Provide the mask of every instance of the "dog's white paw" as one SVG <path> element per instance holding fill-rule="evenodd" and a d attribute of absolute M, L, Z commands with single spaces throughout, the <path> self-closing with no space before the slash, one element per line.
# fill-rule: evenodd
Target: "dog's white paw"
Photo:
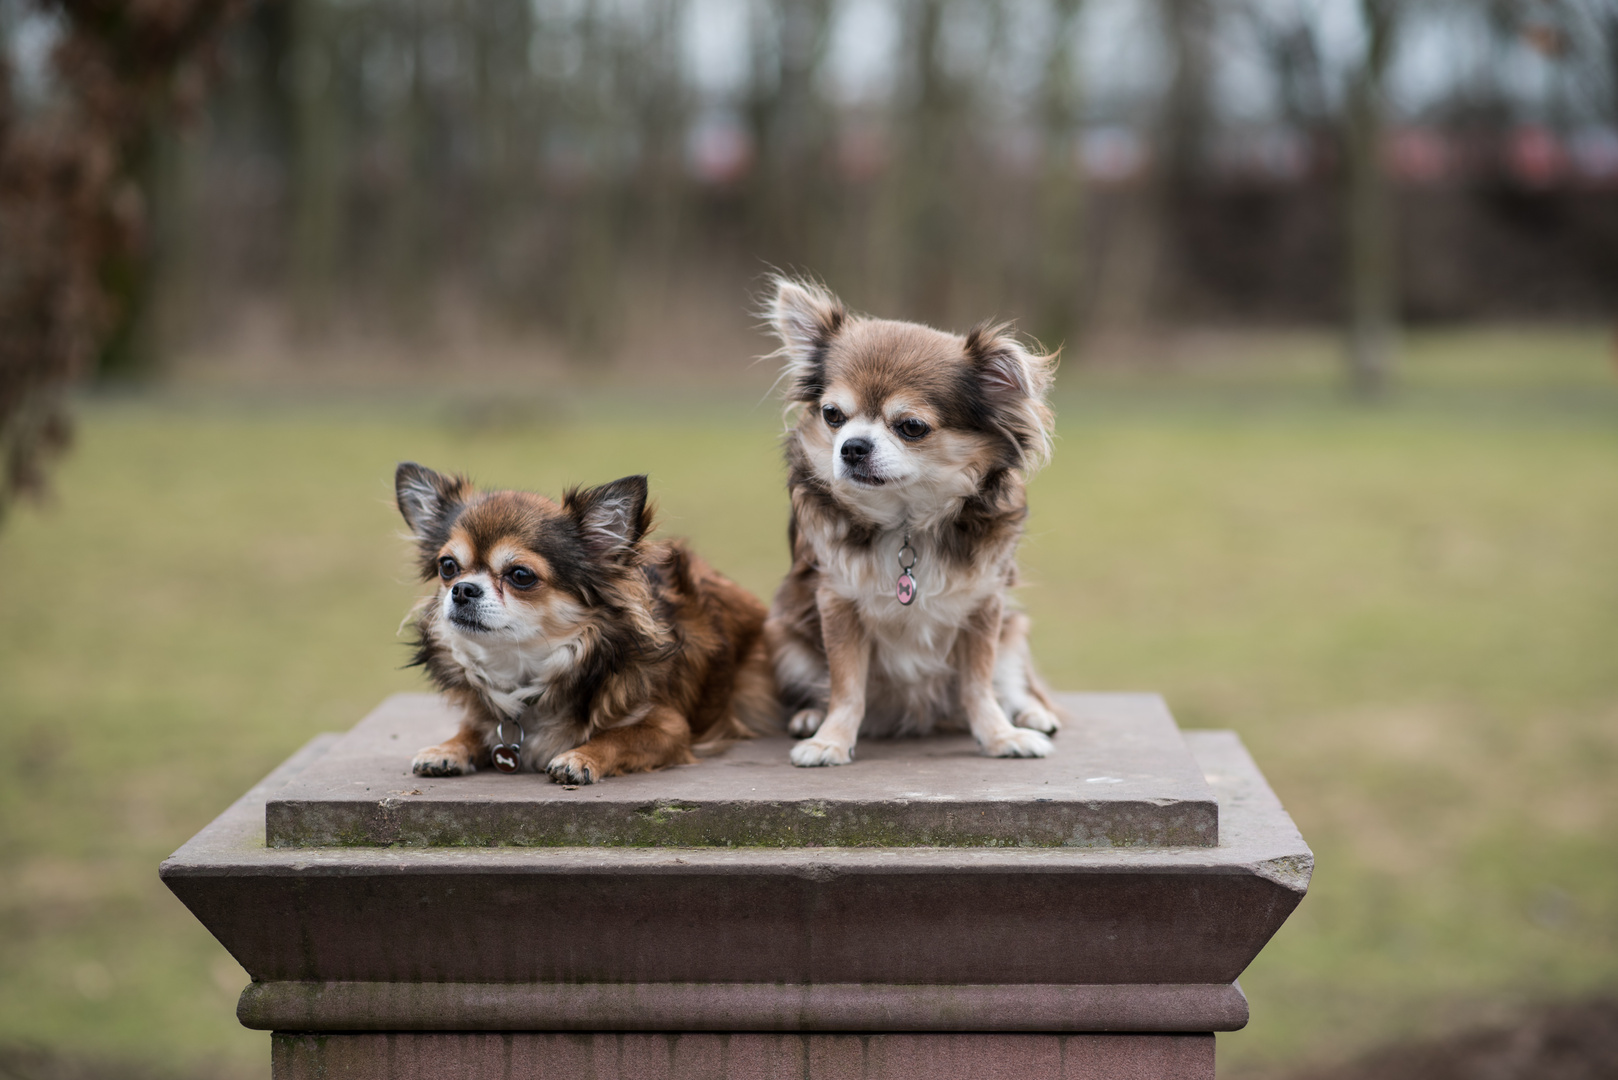
<path fill-rule="evenodd" d="M 1031 703 L 1015 717 L 1013 722 L 1018 727 L 1044 733 L 1048 735 L 1053 734 L 1060 730 L 1061 723 L 1058 717 L 1049 709 L 1038 703 Z"/>
<path fill-rule="evenodd" d="M 1000 757 L 1045 757 L 1053 751 L 1053 744 L 1047 736 L 1039 732 L 1025 728 L 1013 728 L 1003 734 L 997 736 L 984 744 L 984 752 L 987 756 Z"/>
<path fill-rule="evenodd" d="M 419 776 L 435 777 L 464 775 L 476 772 L 476 767 L 460 749 L 451 745 L 439 745 L 420 750 L 412 761 L 412 772 Z"/>
<path fill-rule="evenodd" d="M 853 759 L 852 748 L 814 739 L 808 739 L 793 746 L 790 755 L 793 764 L 802 767 L 809 767 L 847 764 Z"/>
<path fill-rule="evenodd" d="M 589 785 L 597 779 L 597 766 L 587 755 L 576 749 L 559 754 L 548 763 L 546 770 L 552 781 L 566 785 Z"/>
<path fill-rule="evenodd" d="M 789 734 L 795 737 L 804 737 L 813 735 L 823 723 L 825 714 L 822 710 L 814 709 L 803 709 L 794 714 L 789 723 L 787 729 Z"/>

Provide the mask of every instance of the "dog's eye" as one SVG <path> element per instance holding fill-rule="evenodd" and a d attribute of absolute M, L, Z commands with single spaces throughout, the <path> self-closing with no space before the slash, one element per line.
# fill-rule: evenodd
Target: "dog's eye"
<path fill-rule="evenodd" d="M 839 408 L 834 405 L 827 404 L 822 407 L 822 414 L 825 421 L 830 427 L 835 428 L 839 427 L 845 422 L 846 418 Z"/>
<path fill-rule="evenodd" d="M 525 567 L 518 566 L 506 571 L 506 579 L 517 588 L 526 590 L 534 586 L 538 580 L 537 574 Z"/>
<path fill-rule="evenodd" d="M 438 570 L 442 579 L 447 581 L 454 578 L 459 572 L 459 568 L 457 562 L 452 557 L 441 557 L 438 561 Z"/>
<path fill-rule="evenodd" d="M 897 428 L 901 435 L 910 440 L 919 440 L 930 432 L 929 426 L 922 420 L 915 418 L 908 418 L 898 423 Z"/>

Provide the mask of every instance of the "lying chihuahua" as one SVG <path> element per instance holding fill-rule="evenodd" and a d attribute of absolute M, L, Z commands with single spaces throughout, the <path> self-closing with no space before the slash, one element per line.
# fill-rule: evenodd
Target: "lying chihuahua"
<path fill-rule="evenodd" d="M 502 771 L 543 770 L 556 782 L 585 785 L 609 776 L 693 761 L 693 743 L 716 745 L 769 725 L 778 709 L 761 631 L 766 613 L 760 602 L 677 543 L 647 541 L 652 522 L 645 476 L 627 477 L 593 489 L 568 491 L 559 504 L 537 494 L 518 491 L 476 491 L 469 481 L 405 462 L 395 477 L 397 504 L 418 545 L 422 578 L 438 582 L 436 593 L 418 605 L 416 662 L 465 714 L 453 738 L 417 753 L 412 768 L 420 776 L 468 774 L 491 764 Z"/>

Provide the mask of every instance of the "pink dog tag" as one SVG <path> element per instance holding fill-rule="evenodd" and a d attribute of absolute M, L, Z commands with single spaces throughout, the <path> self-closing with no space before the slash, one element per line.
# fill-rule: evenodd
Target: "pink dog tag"
<path fill-rule="evenodd" d="M 520 767 L 519 747 L 515 745 L 503 744 L 492 749 L 492 760 L 494 765 L 500 772 L 509 774 L 517 772 Z"/>
<path fill-rule="evenodd" d="M 916 597 L 916 583 L 909 571 L 905 570 L 896 581 L 896 596 L 901 605 L 910 605 Z"/>

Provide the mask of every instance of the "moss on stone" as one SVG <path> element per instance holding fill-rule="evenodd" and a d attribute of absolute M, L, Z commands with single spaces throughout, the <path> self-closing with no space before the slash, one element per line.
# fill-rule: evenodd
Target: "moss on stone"
<path fill-rule="evenodd" d="M 820 800 L 784 803 L 744 802 L 695 803 L 663 799 L 628 809 L 589 804 L 529 806 L 490 803 L 459 806 L 452 815 L 426 805 L 378 807 L 352 803 L 307 804 L 281 813 L 272 846 L 403 847 L 801 847 L 1073 847 L 1208 846 L 1217 839 L 1214 820 L 1189 813 L 1167 820 L 1143 820 L 1126 805 L 1107 812 L 1082 804 L 1042 804 L 1040 814 L 1030 815 L 1021 804 L 928 805 L 838 804 Z"/>

